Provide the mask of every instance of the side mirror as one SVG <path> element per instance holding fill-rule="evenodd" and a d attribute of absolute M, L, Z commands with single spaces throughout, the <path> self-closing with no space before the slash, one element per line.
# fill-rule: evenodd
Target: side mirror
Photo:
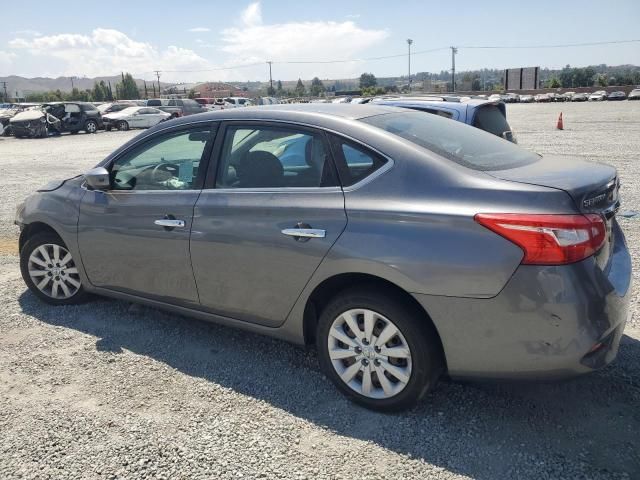
<path fill-rule="evenodd" d="M 110 189 L 110 184 L 109 171 L 102 167 L 97 167 L 84 174 L 84 178 L 87 184 L 91 189 L 104 191 Z"/>

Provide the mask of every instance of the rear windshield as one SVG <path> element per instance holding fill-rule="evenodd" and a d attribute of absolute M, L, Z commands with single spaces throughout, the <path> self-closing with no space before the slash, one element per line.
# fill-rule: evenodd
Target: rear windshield
<path fill-rule="evenodd" d="M 533 163 L 541 159 L 538 155 L 519 147 L 508 141 L 489 134 L 477 128 L 443 118 L 436 115 L 427 115 L 417 112 L 408 112 L 404 113 L 392 113 L 363 118 L 361 121 L 394 134 L 463 166 L 476 170 L 501 170 L 519 167 Z"/>
<path fill-rule="evenodd" d="M 498 136 L 502 137 L 504 132 L 509 132 L 511 129 L 501 109 L 496 105 L 484 105 L 477 110 L 473 124 L 476 127 Z"/>
<path fill-rule="evenodd" d="M 162 105 L 161 100 L 153 99 L 151 99 L 147 101 L 147 105 L 150 106 L 160 106 Z"/>

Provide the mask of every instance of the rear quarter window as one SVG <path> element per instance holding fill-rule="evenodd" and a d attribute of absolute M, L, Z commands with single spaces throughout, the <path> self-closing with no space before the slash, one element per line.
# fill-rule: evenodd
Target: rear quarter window
<path fill-rule="evenodd" d="M 502 137 L 504 132 L 509 132 L 511 129 L 504 115 L 501 110 L 497 105 L 484 105 L 476 111 L 473 123 L 474 126 L 495 135 Z"/>
<path fill-rule="evenodd" d="M 536 154 L 524 149 L 510 142 L 490 134 L 478 128 L 445 119 L 436 115 L 426 115 L 420 112 L 407 112 L 405 113 L 391 113 L 362 118 L 360 121 L 379 128 L 408 141 L 458 164 L 476 170 L 501 170 L 519 167 L 537 162 L 541 158 Z"/>
<path fill-rule="evenodd" d="M 339 174 L 341 182 L 343 186 L 350 186 L 368 177 L 388 161 L 379 155 L 360 145 L 337 136 L 331 136 L 332 148 Z"/>

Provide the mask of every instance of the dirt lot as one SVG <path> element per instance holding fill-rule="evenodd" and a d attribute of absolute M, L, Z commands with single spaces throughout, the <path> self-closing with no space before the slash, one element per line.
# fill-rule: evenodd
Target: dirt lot
<path fill-rule="evenodd" d="M 600 372 L 568 382 L 548 384 L 465 384 L 446 382 L 413 411 L 396 415 L 375 414 L 344 401 L 319 371 L 314 353 L 278 341 L 106 299 L 79 307 L 51 309 L 26 292 L 19 274 L 15 245 L 17 231 L 12 224 L 15 203 L 48 180 L 81 173 L 137 132 L 114 132 L 34 140 L 0 139 L 0 164 L 4 176 L 0 196 L 0 428 L 0 478 L 368 478 L 587 479 L 640 478 L 640 333 L 638 292 L 640 265 L 640 217 L 621 218 L 635 262 L 634 319 L 628 327 L 616 363 Z M 509 105 L 509 119 L 522 145 L 544 153 L 571 154 L 617 165 L 623 181 L 623 214 L 640 211 L 640 102 Z M 563 110 L 566 131 L 554 130 L 557 114 Z"/>

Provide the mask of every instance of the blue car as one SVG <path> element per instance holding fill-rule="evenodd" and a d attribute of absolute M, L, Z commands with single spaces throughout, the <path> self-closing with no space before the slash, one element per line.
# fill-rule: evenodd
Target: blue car
<path fill-rule="evenodd" d="M 438 115 L 476 127 L 517 144 L 516 138 L 506 118 L 506 108 L 504 102 L 497 102 L 484 99 L 465 99 L 457 97 L 443 97 L 429 98 L 422 97 L 406 98 L 399 97 L 395 98 L 381 98 L 372 100 L 371 104 L 402 107 Z"/>

